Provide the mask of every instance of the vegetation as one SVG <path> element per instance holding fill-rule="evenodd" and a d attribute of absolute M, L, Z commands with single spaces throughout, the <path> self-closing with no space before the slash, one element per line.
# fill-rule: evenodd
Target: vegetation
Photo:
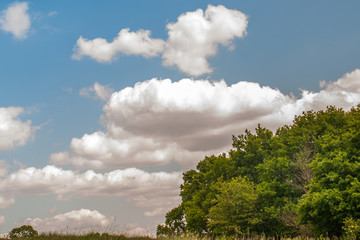
<path fill-rule="evenodd" d="M 140 237 L 129 237 L 124 235 L 120 235 L 104 233 L 101 234 L 96 232 L 97 233 L 90 233 L 82 235 L 69 234 L 51 233 L 45 233 L 39 234 L 31 227 L 33 226 L 25 226 L 25 225 L 19 228 L 14 228 L 9 234 L 9 238 L 12 239 L 25 239 L 30 240 L 28 239 L 37 240 L 92 240 L 153 240 L 153 238 L 144 236 Z M 25 233 L 23 232 L 28 231 L 36 234 L 11 235 L 13 234 L 10 233 L 15 232 L 20 232 Z M 20 231 L 17 229 L 21 229 Z"/>
<path fill-rule="evenodd" d="M 247 236 L 284 237 L 294 237 L 298 236 L 315 237 L 326 236 L 331 237 L 343 237 L 347 239 L 359 239 L 360 226 L 360 106 L 347 111 L 329 106 L 326 111 L 310 111 L 296 117 L 291 125 L 279 128 L 275 134 L 259 125 L 254 134 L 247 130 L 243 135 L 233 136 L 233 149 L 227 154 L 207 157 L 198 164 L 195 170 L 186 171 L 183 176 L 184 183 L 180 187 L 182 200 L 181 204 L 167 213 L 165 225 L 158 225 L 157 236 L 178 236 L 189 233 L 195 234 L 200 237 L 207 237 L 225 236 L 241 238 Z"/>
<path fill-rule="evenodd" d="M 25 238 L 32 238 L 38 236 L 38 232 L 35 230 L 34 230 L 32 226 L 28 225 L 23 225 L 23 226 L 16 228 L 12 229 L 9 233 L 9 237 L 12 239 Z"/>

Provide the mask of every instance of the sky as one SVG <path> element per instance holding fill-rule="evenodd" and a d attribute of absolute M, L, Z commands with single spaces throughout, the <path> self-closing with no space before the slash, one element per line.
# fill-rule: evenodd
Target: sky
<path fill-rule="evenodd" d="M 36 1 L 18 2 L 2 0 L 0 4 L 0 233 L 6 233 L 15 227 L 28 223 L 40 232 L 52 231 L 81 233 L 88 231 L 126 232 L 130 234 L 151 234 L 165 219 L 165 213 L 180 203 L 179 190 L 183 172 L 193 168 L 206 156 L 230 151 L 232 135 L 244 134 L 245 129 L 253 130 L 259 124 L 274 131 L 285 124 L 290 124 L 295 116 L 309 110 L 321 110 L 331 105 L 347 110 L 360 103 L 360 58 L 359 1 L 279 1 L 241 1 L 237 0 L 219 1 L 189 0 L 181 1 L 149 0 L 119 1 Z"/>

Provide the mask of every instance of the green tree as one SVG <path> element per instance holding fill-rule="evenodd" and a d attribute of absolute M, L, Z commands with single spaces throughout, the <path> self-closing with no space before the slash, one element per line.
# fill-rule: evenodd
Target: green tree
<path fill-rule="evenodd" d="M 208 226 L 215 235 L 222 235 L 235 236 L 239 237 L 243 235 L 248 231 L 252 231 L 259 222 L 257 204 L 258 196 L 254 188 L 254 184 L 247 179 L 248 178 L 237 177 L 228 182 L 221 182 L 218 187 L 219 192 L 216 196 L 215 202 L 216 204 L 212 206 L 207 216 L 209 220 L 208 222 Z"/>
<path fill-rule="evenodd" d="M 308 111 L 296 117 L 291 125 L 286 125 L 278 129 L 275 134 L 259 125 L 255 130 L 254 134 L 246 130 L 244 134 L 237 136 L 233 136 L 233 147 L 228 154 L 207 157 L 198 163 L 196 169 L 188 171 L 183 175 L 184 182 L 181 187 L 182 204 L 167 214 L 165 228 L 171 232 L 189 232 L 201 235 L 241 235 L 245 228 L 254 233 L 260 234 L 264 233 L 269 237 L 287 236 L 292 237 L 303 234 L 310 236 L 326 235 L 339 237 L 350 231 L 352 227 L 351 222 L 358 223 L 360 218 L 360 105 L 346 112 L 340 108 L 329 107 L 324 111 Z M 247 194 L 251 196 L 248 202 L 242 197 Z M 237 211 L 243 203 L 244 212 Z M 358 231 L 351 230 L 351 234 Z M 242 193 L 237 193 L 241 189 Z"/>
<path fill-rule="evenodd" d="M 30 238 L 38 236 L 38 232 L 35 230 L 34 230 L 32 226 L 28 225 L 23 225 L 23 226 L 16 228 L 12 229 L 9 233 L 9 237 L 12 239 L 21 238 Z"/>
<path fill-rule="evenodd" d="M 360 177 L 360 134 L 359 130 L 360 122 L 360 109 L 359 106 L 346 113 L 341 109 L 330 108 L 325 112 L 318 113 L 318 115 L 326 129 L 321 137 L 314 142 L 318 147 L 318 152 L 313 161 L 309 164 L 315 176 L 310 183 L 309 193 L 303 195 L 298 207 L 298 212 L 302 224 L 310 223 L 316 235 L 340 236 L 344 234 L 344 223 L 346 219 L 354 219 L 356 222 L 360 217 L 360 185 L 359 181 Z"/>

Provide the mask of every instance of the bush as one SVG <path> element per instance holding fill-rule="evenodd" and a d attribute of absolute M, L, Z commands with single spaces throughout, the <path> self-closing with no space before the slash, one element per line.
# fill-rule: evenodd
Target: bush
<path fill-rule="evenodd" d="M 21 238 L 30 238 L 38 236 L 38 232 L 35 230 L 34 230 L 32 226 L 28 225 L 23 225 L 23 226 L 16 228 L 12 229 L 9 233 L 9 237 L 12 239 Z"/>

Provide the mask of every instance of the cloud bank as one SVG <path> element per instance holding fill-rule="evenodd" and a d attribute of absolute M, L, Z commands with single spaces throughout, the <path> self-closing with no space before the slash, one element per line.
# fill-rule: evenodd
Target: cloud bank
<path fill-rule="evenodd" d="M 61 214 L 59 214 L 49 218 L 36 218 L 32 219 L 30 218 L 26 219 L 23 223 L 25 225 L 30 225 L 34 227 L 37 231 L 41 233 L 46 232 L 46 233 L 53 232 L 61 233 L 63 230 L 66 234 L 73 233 L 78 234 L 82 234 L 92 232 L 102 232 L 113 223 L 114 223 L 115 219 L 114 217 L 107 217 L 95 210 L 84 209 L 80 209 Z"/>
<path fill-rule="evenodd" d="M 182 182 L 182 174 L 179 172 L 165 173 L 167 172 L 158 172 L 150 173 L 134 168 L 130 168 L 122 170 L 116 170 L 106 173 L 96 173 L 91 170 L 81 173 L 63 169 L 53 166 L 47 166 L 41 169 L 37 169 L 32 167 L 18 170 L 17 172 L 12 173 L 5 178 L 0 180 L 0 208 L 5 208 L 11 206 L 14 202 L 15 196 L 24 195 L 40 195 L 55 194 L 59 200 L 66 200 L 76 196 L 81 197 L 115 197 L 113 196 L 123 197 L 136 206 L 143 207 L 172 207 L 179 202 L 179 187 Z"/>
<path fill-rule="evenodd" d="M 14 37 L 19 39 L 23 39 L 27 38 L 27 35 L 30 28 L 31 22 L 30 17 L 27 11 L 28 11 L 28 3 L 26 2 L 16 2 L 12 4 L 5 10 L 1 11 L 0 16 L 0 29 L 4 31 L 9 32 L 14 35 Z"/>
<path fill-rule="evenodd" d="M 17 146 L 22 146 L 26 144 L 29 139 L 34 133 L 38 128 L 38 127 L 31 126 L 31 122 L 30 120 L 23 122 L 17 118 L 24 111 L 23 108 L 15 107 L 9 107 L 7 108 L 0 108 L 0 151 L 5 151 L 10 150 Z"/>
<path fill-rule="evenodd" d="M 300 115 L 303 111 L 325 109 L 329 104 L 347 109 L 360 103 L 360 70 L 357 69 L 334 82 L 324 84 L 324 89 L 319 92 L 311 92 L 304 89 L 300 98 L 284 94 L 276 89 L 250 82 L 241 82 L 228 86 L 225 81 L 215 82 L 186 79 L 174 82 L 168 79 L 163 80 L 153 79 L 135 85 L 113 93 L 109 101 L 105 104 L 103 120 L 106 124 L 106 131 L 98 131 L 79 138 L 73 138 L 70 145 L 71 151 L 54 153 L 50 157 L 51 162 L 58 165 L 69 164 L 77 167 L 94 168 L 122 167 L 166 164 L 170 162 L 177 162 L 185 168 L 192 167 L 206 155 L 216 154 L 231 149 L 231 136 L 242 133 L 247 129 L 254 129 L 259 123 L 263 126 L 275 130 L 282 125 L 291 123 L 295 115 Z"/>
<path fill-rule="evenodd" d="M 218 45 L 231 46 L 231 41 L 236 38 L 245 37 L 248 22 L 247 16 L 240 11 L 228 9 L 221 5 L 217 6 L 209 5 L 205 12 L 201 8 L 193 12 L 188 12 L 178 17 L 177 22 L 167 24 L 168 38 L 166 42 L 160 39 L 150 39 L 150 31 L 146 30 L 140 30 L 136 32 L 132 32 L 127 28 L 121 30 L 116 38 L 110 43 L 106 39 L 100 38 L 89 40 L 80 37 L 77 41 L 72 58 L 78 60 L 82 59 L 83 56 L 87 56 L 99 62 L 111 62 L 120 53 L 128 55 L 141 55 L 144 57 L 154 57 L 162 54 L 163 61 L 163 65 L 168 66 L 177 66 L 179 70 L 189 75 L 197 76 L 214 71 L 209 65 L 207 58 L 216 54 Z"/>

